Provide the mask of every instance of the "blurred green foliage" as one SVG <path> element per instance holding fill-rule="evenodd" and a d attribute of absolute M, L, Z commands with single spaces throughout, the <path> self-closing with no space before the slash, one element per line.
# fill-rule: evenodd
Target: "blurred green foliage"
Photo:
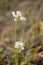
<path fill-rule="evenodd" d="M 10 8 L 10 6 L 13 0 L 0 0 L 0 8 L 5 8 L 3 7 L 7 8 Z"/>

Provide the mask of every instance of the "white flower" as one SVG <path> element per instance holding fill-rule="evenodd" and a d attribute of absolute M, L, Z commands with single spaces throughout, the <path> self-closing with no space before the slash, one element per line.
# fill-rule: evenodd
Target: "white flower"
<path fill-rule="evenodd" d="M 12 12 L 13 17 L 17 16 L 16 15 L 14 11 L 12 11 Z"/>
<path fill-rule="evenodd" d="M 15 11 L 17 12 L 13 11 L 12 12 L 13 17 L 15 17 L 16 18 L 21 16 L 22 15 L 20 11 Z"/>
<path fill-rule="evenodd" d="M 21 12 L 20 11 L 16 11 L 16 15 L 18 16 L 22 16 Z"/>
<path fill-rule="evenodd" d="M 15 43 L 15 48 L 21 48 L 21 50 L 24 50 L 25 43 L 20 41 Z"/>
<path fill-rule="evenodd" d="M 16 17 L 15 19 L 14 17 L 14 21 L 17 21 Z"/>
<path fill-rule="evenodd" d="M 26 20 L 26 16 L 25 18 L 20 11 L 15 11 L 17 12 L 13 11 L 12 10 L 12 14 L 14 18 L 14 21 L 18 21 L 16 19 L 20 20 L 21 21 L 25 21 Z"/>
<path fill-rule="evenodd" d="M 17 41 L 15 44 L 15 48 L 19 48 L 19 43 Z"/>
<path fill-rule="evenodd" d="M 20 19 L 21 21 L 25 21 L 27 19 L 23 16 L 21 16 Z"/>
<path fill-rule="evenodd" d="M 24 50 L 24 47 L 20 48 L 23 50 Z"/>

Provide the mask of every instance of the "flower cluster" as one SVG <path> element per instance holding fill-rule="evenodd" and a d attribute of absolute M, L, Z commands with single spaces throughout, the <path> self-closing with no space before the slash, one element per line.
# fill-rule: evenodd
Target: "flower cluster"
<path fill-rule="evenodd" d="M 13 11 L 12 10 L 12 14 L 14 18 L 14 21 L 17 21 L 19 19 L 21 21 L 25 21 L 26 20 L 26 16 L 25 18 L 20 11 L 15 11 L 17 12 Z"/>
<path fill-rule="evenodd" d="M 18 48 L 16 49 L 21 48 L 19 49 L 24 50 L 25 42 L 22 42 L 20 41 L 15 43 L 15 48 Z"/>

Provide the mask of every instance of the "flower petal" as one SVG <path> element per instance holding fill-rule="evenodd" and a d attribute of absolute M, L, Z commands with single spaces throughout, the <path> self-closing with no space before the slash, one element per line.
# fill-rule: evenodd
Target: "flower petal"
<path fill-rule="evenodd" d="M 27 19 L 23 16 L 21 16 L 20 19 L 21 21 L 25 21 Z"/>
<path fill-rule="evenodd" d="M 16 11 L 16 15 L 19 17 L 22 15 L 20 11 Z"/>
<path fill-rule="evenodd" d="M 24 47 L 20 48 L 23 50 L 24 50 Z"/>
<path fill-rule="evenodd" d="M 14 11 L 12 11 L 13 18 L 14 17 L 16 17 L 16 15 Z"/>

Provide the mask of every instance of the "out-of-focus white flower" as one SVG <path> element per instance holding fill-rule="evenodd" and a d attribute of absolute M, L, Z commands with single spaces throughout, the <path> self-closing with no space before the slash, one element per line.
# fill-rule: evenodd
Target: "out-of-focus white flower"
<path fill-rule="evenodd" d="M 20 11 L 16 11 L 16 15 L 18 16 L 22 16 L 21 12 Z"/>
<path fill-rule="evenodd" d="M 15 44 L 15 48 L 19 48 L 19 43 L 17 41 Z"/>
<path fill-rule="evenodd" d="M 13 17 L 17 16 L 16 15 L 14 11 L 12 11 L 12 12 Z"/>
<path fill-rule="evenodd" d="M 24 50 L 24 47 L 20 48 L 23 50 Z"/>
<path fill-rule="evenodd" d="M 26 19 L 26 17 L 22 16 L 20 18 L 21 21 L 25 21 Z"/>
<path fill-rule="evenodd" d="M 15 19 L 14 17 L 14 21 L 17 21 L 16 17 Z"/>
<path fill-rule="evenodd" d="M 18 48 L 16 49 L 21 48 L 19 49 L 24 50 L 25 43 L 20 41 L 15 43 L 15 48 Z"/>
<path fill-rule="evenodd" d="M 13 11 L 12 10 L 12 14 L 14 18 L 14 21 L 18 21 L 16 19 L 20 20 L 21 21 L 25 21 L 26 20 L 26 16 L 25 18 L 20 11 L 15 11 L 17 12 Z"/>
<path fill-rule="evenodd" d="M 12 12 L 13 17 L 17 17 L 16 18 L 21 16 L 22 15 L 20 11 L 15 11 L 17 12 L 13 11 Z"/>

